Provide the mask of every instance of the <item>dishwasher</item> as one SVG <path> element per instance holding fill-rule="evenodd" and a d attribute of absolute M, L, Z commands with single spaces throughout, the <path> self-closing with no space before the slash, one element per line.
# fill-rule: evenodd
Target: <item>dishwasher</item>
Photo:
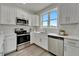
<path fill-rule="evenodd" d="M 64 50 L 63 52 L 64 48 L 63 49 L 64 45 L 64 38 L 56 36 L 52 36 L 48 35 L 48 48 L 49 52 L 55 54 L 53 55 L 62 56 L 64 55 Z"/>
<path fill-rule="evenodd" d="M 65 39 L 64 42 L 64 56 L 79 56 L 79 40 L 69 39 Z"/>

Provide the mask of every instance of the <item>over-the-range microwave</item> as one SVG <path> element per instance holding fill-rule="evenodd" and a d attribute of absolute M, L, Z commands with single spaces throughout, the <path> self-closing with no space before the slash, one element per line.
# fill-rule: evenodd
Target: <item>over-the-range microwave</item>
<path fill-rule="evenodd" d="M 18 18 L 16 16 L 16 25 L 28 25 L 29 23 L 29 21 L 24 19 Z"/>

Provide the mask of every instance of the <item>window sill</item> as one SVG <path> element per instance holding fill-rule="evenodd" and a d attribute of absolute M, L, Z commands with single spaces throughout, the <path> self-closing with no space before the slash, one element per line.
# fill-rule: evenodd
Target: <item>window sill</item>
<path fill-rule="evenodd" d="M 42 26 L 40 27 L 47 28 L 51 28 L 58 29 L 58 27 L 56 26 Z"/>

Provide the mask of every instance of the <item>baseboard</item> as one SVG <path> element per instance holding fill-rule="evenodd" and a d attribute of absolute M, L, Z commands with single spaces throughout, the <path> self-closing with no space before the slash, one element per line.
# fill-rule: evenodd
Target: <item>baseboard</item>
<path fill-rule="evenodd" d="M 54 53 L 48 52 L 54 56 L 58 56 L 54 54 L 52 54 Z"/>
<path fill-rule="evenodd" d="M 8 56 L 7 55 L 12 53 L 17 51 L 16 50 L 16 49 L 8 53 L 4 54 L 4 56 Z"/>

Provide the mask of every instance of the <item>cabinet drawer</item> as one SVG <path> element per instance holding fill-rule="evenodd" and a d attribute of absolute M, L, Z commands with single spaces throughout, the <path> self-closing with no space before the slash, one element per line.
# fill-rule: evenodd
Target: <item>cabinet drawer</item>
<path fill-rule="evenodd" d="M 79 41 L 77 40 L 73 40 L 69 39 L 71 40 L 65 39 L 67 40 L 64 40 L 65 45 L 67 45 L 75 47 L 79 47 Z"/>
<path fill-rule="evenodd" d="M 3 43 L 0 47 L 0 53 L 4 52 L 3 51 Z"/>

